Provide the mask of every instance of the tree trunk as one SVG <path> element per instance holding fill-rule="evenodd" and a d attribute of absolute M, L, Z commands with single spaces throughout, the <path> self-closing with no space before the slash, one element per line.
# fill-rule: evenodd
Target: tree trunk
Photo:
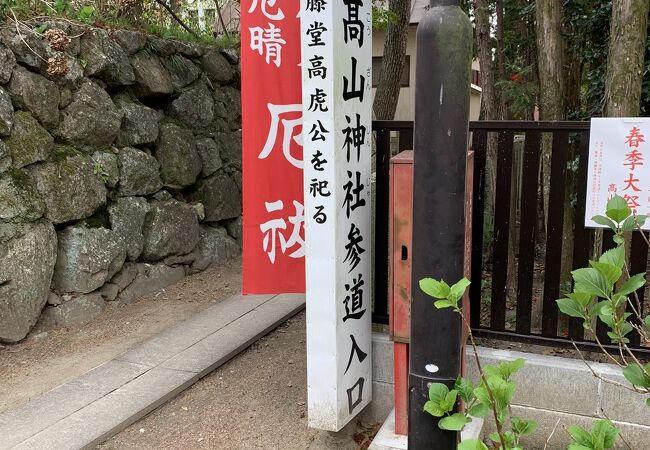
<path fill-rule="evenodd" d="M 500 120 L 503 118 L 500 98 L 496 85 L 496 69 L 493 57 L 493 49 L 490 34 L 490 21 L 488 5 L 488 0 L 474 0 L 475 32 L 476 46 L 478 50 L 478 57 L 480 66 L 481 88 L 482 88 L 480 118 L 482 120 Z M 496 185 L 497 137 L 495 133 L 488 133 L 486 161 L 485 206 L 486 229 L 493 230 L 494 214 L 495 190 Z M 485 245 L 484 254 L 489 260 L 491 246 Z"/>
<path fill-rule="evenodd" d="M 391 20 L 388 25 L 384 49 L 380 76 L 373 105 L 373 109 L 378 120 L 390 120 L 394 118 L 400 91 L 402 74 L 404 68 L 410 16 L 410 0 L 389 0 L 389 9 L 395 16 L 395 20 Z"/>
<path fill-rule="evenodd" d="M 609 117 L 633 117 L 639 114 L 644 67 L 649 7 L 650 3 L 646 0 L 613 0 L 612 6 L 605 90 L 605 101 L 604 116 Z M 626 233 L 625 240 L 626 258 L 629 262 L 631 242 L 631 233 Z"/>
<path fill-rule="evenodd" d="M 563 71 L 564 51 L 563 39 L 561 33 L 562 17 L 562 0 L 537 0 L 536 5 L 536 34 L 538 57 L 538 69 L 540 85 L 540 119 L 545 120 L 560 120 L 565 117 Z M 544 219 L 545 228 L 548 220 L 551 160 L 552 142 L 550 135 L 544 135 L 543 140 L 543 146 L 541 162 L 542 166 L 542 179 Z"/>
<path fill-rule="evenodd" d="M 641 91 L 644 68 L 644 62 L 649 4 L 648 0 L 613 0 L 607 66 L 605 93 L 605 116 L 612 117 L 633 117 L 638 115 L 640 106 Z"/>

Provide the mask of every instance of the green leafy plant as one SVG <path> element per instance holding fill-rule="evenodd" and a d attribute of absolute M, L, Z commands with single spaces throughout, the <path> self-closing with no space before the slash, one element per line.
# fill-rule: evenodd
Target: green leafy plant
<path fill-rule="evenodd" d="M 90 5 L 86 5 L 79 9 L 77 15 L 77 19 L 84 23 L 88 24 L 92 24 L 94 21 L 96 11 L 95 7 Z"/>
<path fill-rule="evenodd" d="M 568 426 L 567 430 L 572 440 L 567 450 L 605 450 L 613 447 L 618 437 L 619 432 L 613 424 L 609 420 L 604 419 L 596 421 L 590 432 L 577 425 Z"/>
<path fill-rule="evenodd" d="M 101 164 L 101 163 L 94 159 L 93 160 L 93 174 L 99 177 L 104 183 L 108 180 L 109 176 L 109 174 L 104 168 Z"/>
<path fill-rule="evenodd" d="M 608 201 L 606 214 L 593 217 L 594 222 L 613 230 L 616 247 L 603 253 L 597 261 L 590 261 L 590 267 L 572 271 L 574 286 L 573 291 L 557 301 L 560 311 L 569 316 L 582 319 L 584 328 L 592 333 L 597 343 L 610 360 L 620 367 L 624 376 L 631 385 L 629 389 L 642 394 L 650 394 L 650 363 L 642 364 L 630 349 L 628 335 L 635 330 L 644 342 L 650 342 L 650 316 L 642 317 L 642 307 L 636 292 L 646 285 L 645 273 L 630 275 L 626 262 L 625 241 L 625 234 L 643 226 L 646 220 L 646 216 L 634 215 L 624 199 L 619 196 L 614 196 Z M 608 326 L 607 336 L 618 346 L 619 353 L 618 357 L 613 355 L 604 347 L 595 330 L 595 323 L 599 320 Z M 650 407 L 650 396 L 645 403 Z M 606 382 L 611 381 L 600 377 Z"/>
<path fill-rule="evenodd" d="M 424 405 L 424 411 L 440 419 L 438 423 L 439 428 L 452 431 L 461 431 L 473 418 L 485 417 L 492 412 L 497 430 L 489 436 L 494 448 L 505 450 L 518 450 L 522 449 L 519 443 L 521 437 L 533 433 L 537 428 L 537 422 L 530 420 L 526 420 L 512 415 L 510 405 L 516 389 L 516 383 L 510 378 L 524 366 L 523 358 L 494 365 L 482 366 L 480 360 L 470 326 L 462 312 L 460 301 L 470 283 L 465 277 L 450 287 L 445 281 L 426 278 L 419 281 L 420 289 L 428 295 L 435 298 L 434 306 L 439 309 L 450 309 L 460 315 L 469 334 L 480 375 L 480 381 L 476 385 L 470 380 L 459 376 L 451 390 L 443 383 L 432 383 L 429 388 L 429 399 Z M 480 449 L 488 450 L 488 446 L 480 440 L 473 439 L 462 442 L 458 448 L 461 450 Z M 464 406 L 461 411 L 455 412 L 458 400 L 462 400 Z"/>

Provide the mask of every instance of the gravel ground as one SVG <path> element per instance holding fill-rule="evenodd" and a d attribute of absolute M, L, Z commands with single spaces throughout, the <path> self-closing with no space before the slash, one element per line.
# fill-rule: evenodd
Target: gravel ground
<path fill-rule="evenodd" d="M 99 318 L 79 328 L 47 330 L 38 324 L 26 339 L 15 345 L 0 346 L 0 412 L 14 408 L 34 397 L 86 372 L 178 322 L 188 319 L 209 306 L 241 291 L 241 260 L 236 259 L 227 264 L 212 266 L 203 272 L 186 278 L 180 282 L 154 294 L 142 297 L 132 304 L 119 304 L 111 301 Z"/>
<path fill-rule="evenodd" d="M 364 448 L 355 442 L 364 440 L 366 429 L 360 424 L 354 423 L 335 435 L 307 428 L 306 390 L 305 315 L 303 311 L 236 357 L 157 410 L 98 447 L 102 450 L 153 449 L 231 449 L 235 450 L 278 449 L 342 450 Z"/>

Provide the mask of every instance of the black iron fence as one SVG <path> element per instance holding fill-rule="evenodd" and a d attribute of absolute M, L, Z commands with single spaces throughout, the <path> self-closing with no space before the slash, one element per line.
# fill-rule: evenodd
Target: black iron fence
<path fill-rule="evenodd" d="M 471 285 L 470 289 L 471 323 L 475 335 L 480 337 L 527 342 L 532 344 L 556 346 L 572 345 L 570 341 L 587 350 L 598 350 L 593 337 L 586 334 L 581 321 L 560 315 L 555 301 L 571 288 L 569 271 L 588 265 L 589 259 L 613 245 L 610 232 L 599 233 L 583 226 L 584 220 L 588 166 L 589 122 L 552 122 L 480 121 L 470 123 L 474 159 Z M 401 150 L 413 148 L 413 123 L 401 121 L 373 121 L 377 152 L 376 207 L 375 295 L 374 322 L 387 323 L 389 310 L 387 292 L 389 159 Z M 648 249 L 642 236 L 635 232 L 632 244 L 631 273 L 647 271 Z M 638 334 L 632 333 L 629 340 L 639 353 L 650 357 L 650 349 L 641 345 Z M 604 324 L 598 323 L 597 334 L 601 342 L 609 343 Z M 543 171 L 550 173 L 550 184 L 542 188 L 540 184 Z M 643 306 L 645 294 L 642 288 L 637 292 Z M 571 232 L 564 232 L 567 225 L 573 226 Z M 493 152 L 492 158 L 488 158 L 488 151 Z"/>

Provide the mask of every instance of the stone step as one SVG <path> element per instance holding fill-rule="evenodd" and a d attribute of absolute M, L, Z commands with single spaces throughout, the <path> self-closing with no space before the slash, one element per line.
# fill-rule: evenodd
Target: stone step
<path fill-rule="evenodd" d="M 304 308 L 304 294 L 281 294 L 277 295 L 237 295 L 210 307 L 188 320 L 172 327 L 81 376 L 51 390 L 23 405 L 0 415 L 0 449 L 59 450 L 90 449 L 132 424 L 218 367 Z"/>

